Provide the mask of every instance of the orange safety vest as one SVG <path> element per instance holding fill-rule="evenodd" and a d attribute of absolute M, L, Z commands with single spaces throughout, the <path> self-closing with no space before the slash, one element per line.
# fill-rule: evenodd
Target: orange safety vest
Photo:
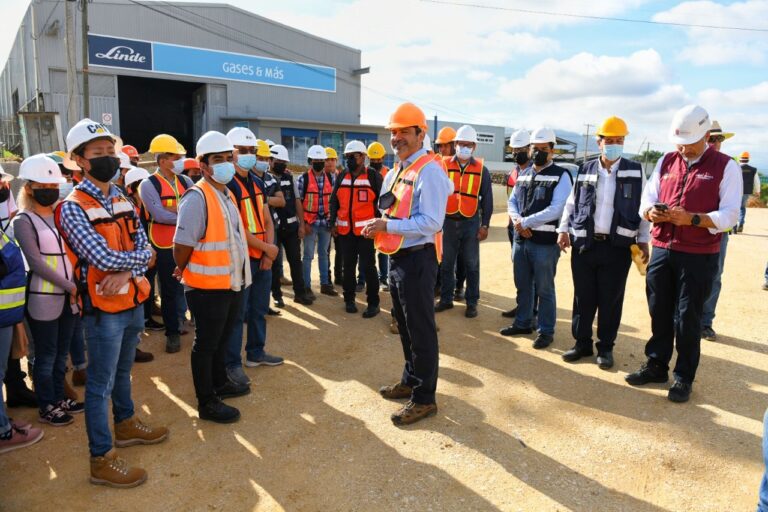
<path fill-rule="evenodd" d="M 266 241 L 266 231 L 264 225 L 263 213 L 264 209 L 264 196 L 260 189 L 257 185 L 253 184 L 255 198 L 251 198 L 250 191 L 237 175 L 233 178 L 239 187 L 240 192 L 239 205 L 239 210 L 245 229 L 262 241 Z M 263 251 L 261 249 L 253 248 L 249 246 L 248 249 L 249 257 L 255 259 L 261 259 Z"/>
<path fill-rule="evenodd" d="M 140 225 L 132 203 L 128 199 L 121 195 L 112 198 L 112 215 L 107 211 L 98 200 L 83 190 L 75 189 L 64 201 L 74 202 L 84 211 L 95 231 L 104 238 L 109 248 L 115 251 L 126 252 L 136 251 L 134 239 Z M 103 279 L 114 272 L 101 270 L 90 264 L 88 269 L 86 281 L 88 295 L 94 308 L 107 313 L 117 313 L 134 308 L 146 301 L 150 292 L 150 283 L 145 276 L 131 278 L 125 287 L 115 295 L 105 296 L 100 293 L 100 284 Z M 79 283 L 82 275 L 82 262 L 78 262 L 74 272 Z M 57 226 L 62 234 L 60 215 L 61 209 L 59 204 L 55 217 Z"/>
<path fill-rule="evenodd" d="M 478 200 L 483 172 L 483 159 L 479 158 L 473 158 L 472 160 L 462 172 L 458 160 L 454 157 L 443 157 L 443 161 L 449 177 L 454 186 L 454 192 L 448 198 L 446 206 L 446 215 L 452 215 L 459 214 L 467 218 L 473 217 L 477 211 L 479 202 Z"/>
<path fill-rule="evenodd" d="M 391 169 L 386 166 L 382 165 L 382 167 L 380 171 L 379 171 L 382 177 L 386 177 L 387 174 L 390 170 Z"/>
<path fill-rule="evenodd" d="M 207 216 L 206 229 L 204 236 L 198 241 L 182 274 L 184 284 L 193 288 L 202 289 L 227 290 L 231 288 L 229 244 L 227 222 L 216 195 L 218 192 L 205 180 L 201 180 L 189 190 L 197 189 L 202 192 L 205 200 Z M 229 199 L 236 205 L 236 201 L 232 192 L 226 189 Z"/>
<path fill-rule="evenodd" d="M 346 235 L 352 231 L 355 236 L 361 236 L 363 227 L 375 216 L 375 207 L 376 193 L 370 181 L 370 171 L 366 168 L 366 172 L 354 177 L 349 171 L 344 174 L 336 192 L 339 204 L 336 222 L 339 234 Z"/>
<path fill-rule="evenodd" d="M 158 171 L 148 178 L 154 183 L 159 183 L 160 187 L 160 192 L 159 194 L 162 205 L 169 208 L 178 207 L 179 199 L 186 190 L 184 182 L 174 175 L 174 181 L 176 190 Z M 164 224 L 156 222 L 151 218 L 145 207 L 145 217 L 149 221 L 148 230 L 148 236 L 151 243 L 156 247 L 160 249 L 167 249 L 172 248 L 176 228 L 175 224 Z"/>
<path fill-rule="evenodd" d="M 395 202 L 383 213 L 388 219 L 405 219 L 411 217 L 413 195 L 416 181 L 424 168 L 430 163 L 436 161 L 436 155 L 427 153 L 421 156 L 408 167 L 401 172 L 398 165 L 395 170 L 396 177 L 390 190 L 395 197 Z M 401 247 L 404 241 L 404 236 L 388 232 L 378 232 L 374 238 L 375 248 L 381 252 L 390 255 L 396 253 Z M 442 238 L 441 233 L 435 233 L 435 243 L 437 257 L 440 262 L 442 255 Z"/>
<path fill-rule="evenodd" d="M 333 187 L 331 175 L 324 172 L 323 189 L 321 194 L 319 190 L 317 180 L 313 171 L 305 172 L 303 205 L 304 211 L 304 219 L 306 223 L 311 224 L 317 219 L 321 200 L 324 207 L 324 214 L 327 220 L 330 216 L 329 205 L 329 201 Z"/>

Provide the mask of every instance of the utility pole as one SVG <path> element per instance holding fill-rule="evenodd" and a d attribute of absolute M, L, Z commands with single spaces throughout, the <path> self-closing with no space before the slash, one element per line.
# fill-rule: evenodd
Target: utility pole
<path fill-rule="evenodd" d="M 583 163 L 585 164 L 587 160 L 588 148 L 589 136 L 589 132 L 591 127 L 595 126 L 590 124 L 585 124 L 586 128 L 587 128 L 585 138 L 585 143 L 584 152 Z"/>
<path fill-rule="evenodd" d="M 89 89 L 88 66 L 88 6 L 89 0 L 80 0 L 80 2 L 82 13 L 82 29 L 81 33 L 82 41 L 82 64 L 83 86 L 83 118 L 89 118 Z"/>
<path fill-rule="evenodd" d="M 74 2 L 65 1 L 65 44 L 67 52 L 67 91 L 68 99 L 67 122 L 70 129 L 78 120 L 78 112 L 76 98 L 76 65 L 75 42 L 75 35 L 74 12 L 75 6 Z"/>

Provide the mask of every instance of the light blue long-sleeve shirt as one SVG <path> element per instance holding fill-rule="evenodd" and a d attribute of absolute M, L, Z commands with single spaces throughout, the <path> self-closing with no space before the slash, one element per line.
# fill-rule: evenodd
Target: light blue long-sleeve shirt
<path fill-rule="evenodd" d="M 516 193 L 517 183 L 510 196 L 508 202 L 508 213 L 513 222 L 522 219 L 522 227 L 525 229 L 530 229 L 538 227 L 554 220 L 560 220 L 572 186 L 570 175 L 564 172 L 553 192 L 553 196 L 550 205 L 541 211 L 530 215 L 526 217 L 521 217 L 520 210 L 516 197 Z M 521 175 L 531 172 L 535 175 L 537 172 L 534 166 L 523 171 Z M 554 163 L 550 163 L 545 167 L 539 170 L 540 172 Z"/>
<path fill-rule="evenodd" d="M 427 164 L 420 173 L 414 185 L 411 214 L 410 218 L 397 220 L 392 219 L 387 222 L 387 232 L 401 235 L 405 237 L 402 248 L 434 242 L 435 233 L 439 232 L 442 228 L 445 218 L 447 199 L 453 190 L 453 186 L 442 167 L 434 161 Z M 381 191 L 381 196 L 391 190 L 398 172 L 394 169 L 385 176 Z M 400 169 L 405 169 L 420 157 L 426 153 L 425 149 L 420 149 L 401 163 Z"/>

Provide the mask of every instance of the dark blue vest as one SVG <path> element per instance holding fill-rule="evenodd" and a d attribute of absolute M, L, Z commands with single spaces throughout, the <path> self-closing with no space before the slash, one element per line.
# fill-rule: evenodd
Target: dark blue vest
<path fill-rule="evenodd" d="M 0 261 L 3 268 L 0 274 L 0 327 L 6 327 L 14 325 L 22 321 L 24 316 L 27 276 L 20 248 L 4 232 L 0 231 Z"/>
<path fill-rule="evenodd" d="M 567 170 L 554 164 L 552 164 L 536 174 L 532 166 L 521 172 L 517 179 L 514 191 L 521 217 L 526 217 L 544 210 L 551 204 L 555 189 L 565 173 L 565 179 L 570 180 L 570 175 Z M 528 240 L 538 244 L 554 244 L 558 241 L 556 231 L 560 218 L 531 229 L 533 237 L 525 239 L 515 232 L 515 241 Z"/>
<path fill-rule="evenodd" d="M 288 170 L 280 176 L 275 175 L 278 184 L 283 193 L 286 203 L 284 207 L 274 209 L 278 219 L 277 228 L 287 231 L 296 231 L 298 228 L 298 222 L 296 206 L 296 197 L 294 189 L 293 178 Z"/>
<path fill-rule="evenodd" d="M 639 163 L 621 157 L 616 173 L 616 187 L 614 197 L 614 210 L 609 237 L 613 246 L 628 247 L 636 242 L 641 219 L 638 212 L 642 193 L 642 170 Z M 599 160 L 595 159 L 584 164 L 579 170 L 574 188 L 575 205 L 569 220 L 573 248 L 590 248 L 594 242 L 594 215 L 596 207 L 596 196 Z"/>

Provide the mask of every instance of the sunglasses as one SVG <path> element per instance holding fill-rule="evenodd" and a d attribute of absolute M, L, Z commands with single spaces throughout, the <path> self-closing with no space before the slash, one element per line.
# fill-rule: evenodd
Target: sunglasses
<path fill-rule="evenodd" d="M 725 137 L 721 136 L 713 136 L 715 137 L 710 137 L 708 140 L 709 143 L 723 142 L 725 139 Z"/>

